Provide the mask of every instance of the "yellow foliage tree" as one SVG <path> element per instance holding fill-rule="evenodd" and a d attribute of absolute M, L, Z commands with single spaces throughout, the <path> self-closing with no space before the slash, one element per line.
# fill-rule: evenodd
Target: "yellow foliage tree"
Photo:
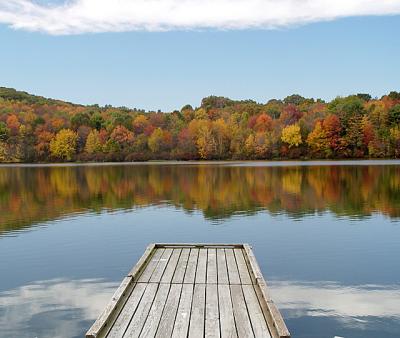
<path fill-rule="evenodd" d="M 197 125 L 196 142 L 199 154 L 202 159 L 209 159 L 213 158 L 216 152 L 216 142 L 213 136 L 211 126 L 209 121 L 203 120 L 199 120 Z"/>
<path fill-rule="evenodd" d="M 392 140 L 392 141 L 396 141 L 400 140 L 400 127 L 398 126 L 391 128 L 389 132 L 390 132 L 390 136 Z"/>
<path fill-rule="evenodd" d="M 6 162 L 8 160 L 7 155 L 6 143 L 0 141 L 0 162 Z"/>
<path fill-rule="evenodd" d="M 255 138 L 253 134 L 250 134 L 247 138 L 245 142 L 245 146 L 246 154 L 251 157 L 254 155 L 255 151 Z"/>
<path fill-rule="evenodd" d="M 164 134 L 161 128 L 156 128 L 151 135 L 148 140 L 148 145 L 150 149 L 153 153 L 155 153 L 161 150 L 163 141 L 163 136 Z"/>
<path fill-rule="evenodd" d="M 303 143 L 302 142 L 300 130 L 300 126 L 297 124 L 293 124 L 286 127 L 282 130 L 281 139 L 284 142 L 288 144 L 290 148 L 294 146 L 298 146 Z"/>
<path fill-rule="evenodd" d="M 95 129 L 89 133 L 89 134 L 86 141 L 85 147 L 85 151 L 89 154 L 93 154 L 101 151 L 102 147 L 101 141 L 100 139 L 99 132 Z"/>
<path fill-rule="evenodd" d="M 195 119 L 202 120 L 207 120 L 208 118 L 208 116 L 206 112 L 203 108 L 200 108 L 195 111 Z"/>
<path fill-rule="evenodd" d="M 322 126 L 322 122 L 317 122 L 312 132 L 308 135 L 307 139 L 307 143 L 311 149 L 311 151 L 315 154 L 319 156 L 325 157 L 325 156 L 329 155 L 329 141 L 326 133 Z"/>
<path fill-rule="evenodd" d="M 57 133 L 55 138 L 50 142 L 50 151 L 53 156 L 58 159 L 70 161 L 75 153 L 76 149 L 77 141 L 78 137 L 76 133 L 69 129 L 62 129 Z"/>
<path fill-rule="evenodd" d="M 391 143 L 393 150 L 394 154 L 396 157 L 400 157 L 400 127 L 398 126 L 396 126 L 390 129 L 390 135 Z"/>
<path fill-rule="evenodd" d="M 212 122 L 212 128 L 214 136 L 216 149 L 218 156 L 218 158 L 223 158 L 227 153 L 229 149 L 229 133 L 228 126 L 224 120 L 224 119 L 221 118 L 217 120 Z"/>

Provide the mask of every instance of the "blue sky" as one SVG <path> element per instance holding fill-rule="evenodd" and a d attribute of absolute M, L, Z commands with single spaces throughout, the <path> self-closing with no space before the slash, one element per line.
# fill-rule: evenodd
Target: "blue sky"
<path fill-rule="evenodd" d="M 209 28 L 197 30 L 173 29 L 165 31 L 143 29 L 120 32 L 83 32 L 71 34 L 53 35 L 43 30 L 15 29 L 6 23 L 0 24 L 0 86 L 12 87 L 40 95 L 86 104 L 95 103 L 151 109 L 171 110 L 180 108 L 187 103 L 198 106 L 202 97 L 210 95 L 220 95 L 238 99 L 253 99 L 262 103 L 272 98 L 282 98 L 293 93 L 326 99 L 363 91 L 378 97 L 392 90 L 400 91 L 400 16 L 389 16 L 369 16 L 342 18 L 330 21 L 295 24 L 274 29 L 247 27 L 236 29 Z"/>

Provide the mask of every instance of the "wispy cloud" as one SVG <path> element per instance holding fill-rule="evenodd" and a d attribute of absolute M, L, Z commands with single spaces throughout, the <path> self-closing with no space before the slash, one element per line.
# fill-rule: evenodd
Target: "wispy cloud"
<path fill-rule="evenodd" d="M 333 316 L 347 320 L 355 319 L 365 317 L 376 317 L 381 318 L 388 317 L 400 319 L 400 285 L 364 285 L 346 286 L 333 282 L 271 281 L 269 281 L 273 291 L 273 297 L 280 309 L 291 311 L 290 317 L 305 316 Z"/>
<path fill-rule="evenodd" d="M 0 321 L 1 333 L 6 337 L 37 337 L 48 338 L 77 337 L 82 335 L 101 312 L 120 283 L 107 282 L 99 279 L 88 279 L 74 280 L 54 279 L 39 281 L 11 290 L 0 292 Z"/>
<path fill-rule="evenodd" d="M 0 0 L 0 22 L 16 29 L 22 29 L 30 31 L 40 31 L 55 35 L 68 34 L 76 34 L 96 32 L 185 30 L 190 29 L 221 29 L 225 30 L 257 28 L 268 29 L 291 26 L 352 16 L 377 15 L 391 15 L 400 14 L 400 0 L 247 0 L 72 0 L 61 3 L 51 3 L 45 4 L 30 0 Z"/>

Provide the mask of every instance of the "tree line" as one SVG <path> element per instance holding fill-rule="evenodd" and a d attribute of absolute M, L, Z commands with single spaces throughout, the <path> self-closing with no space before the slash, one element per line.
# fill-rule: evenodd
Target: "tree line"
<path fill-rule="evenodd" d="M 238 101 L 223 97 L 212 96 L 204 98 L 199 107 L 186 106 L 172 112 L 150 111 L 120 107 L 91 105 L 87 106 L 32 95 L 9 88 L 0 88 L 0 162 L 111 161 L 182 160 L 202 160 L 301 159 L 382 158 L 400 158 L 400 92 L 393 91 L 379 98 L 372 98 L 368 93 L 336 98 L 329 102 L 319 99 L 305 98 L 299 95 L 292 95 L 281 100 L 273 99 L 261 104 L 251 100 Z"/>

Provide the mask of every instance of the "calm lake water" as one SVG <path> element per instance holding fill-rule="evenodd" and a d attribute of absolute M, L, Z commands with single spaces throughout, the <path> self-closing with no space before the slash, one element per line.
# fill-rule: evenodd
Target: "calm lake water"
<path fill-rule="evenodd" d="M 277 304 L 294 338 L 356 338 L 400 337 L 400 161 L 369 162 L 261 162 L 198 164 L 169 164 L 0 167 L 0 337 L 82 337 L 108 301 L 124 276 L 136 262 L 149 242 L 246 242 L 251 244 Z"/>

